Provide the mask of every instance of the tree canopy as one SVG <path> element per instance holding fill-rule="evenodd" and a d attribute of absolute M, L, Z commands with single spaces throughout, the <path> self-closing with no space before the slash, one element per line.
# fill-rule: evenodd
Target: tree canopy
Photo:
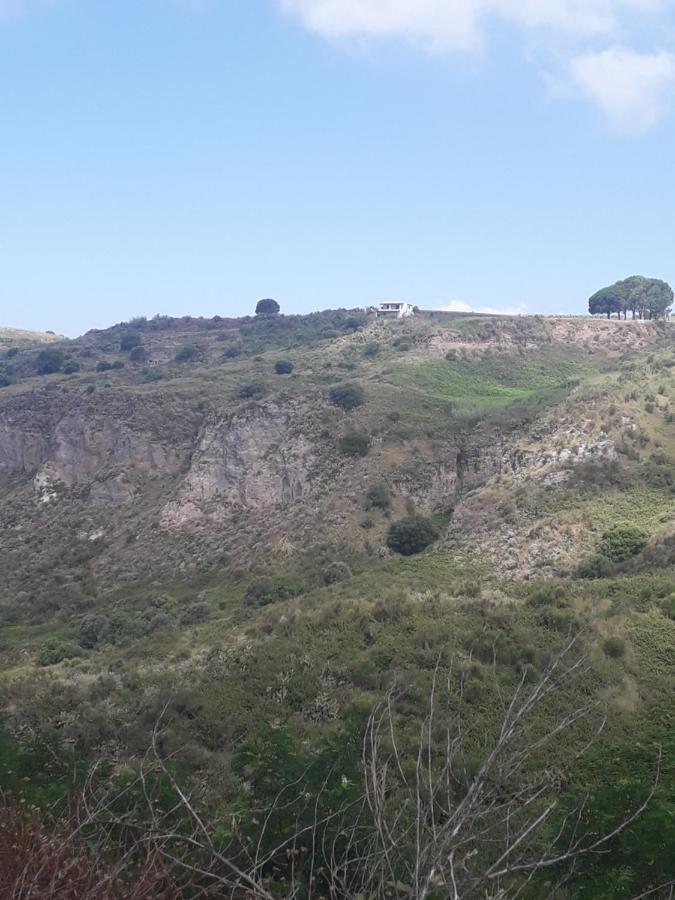
<path fill-rule="evenodd" d="M 609 318 L 614 314 L 625 319 L 630 310 L 633 318 L 648 319 L 665 318 L 673 304 L 674 293 L 670 285 L 662 280 L 637 276 L 632 276 L 610 286 L 603 288 L 589 298 L 589 314 L 594 315 L 605 315 Z"/>
<path fill-rule="evenodd" d="M 274 299 L 268 298 L 259 301 L 256 307 L 256 315 L 259 316 L 269 317 L 278 315 L 280 311 L 280 306 Z"/>

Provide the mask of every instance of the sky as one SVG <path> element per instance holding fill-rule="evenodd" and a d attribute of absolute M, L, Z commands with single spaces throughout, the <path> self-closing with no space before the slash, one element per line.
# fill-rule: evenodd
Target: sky
<path fill-rule="evenodd" d="M 384 299 L 404 299 L 424 307 L 581 314 L 590 293 L 609 283 L 636 273 L 675 281 L 675 0 L 0 0 L 0 325 L 75 334 L 140 315 L 237 315 L 250 313 L 260 297 L 276 297 L 285 313 L 368 305 Z"/>

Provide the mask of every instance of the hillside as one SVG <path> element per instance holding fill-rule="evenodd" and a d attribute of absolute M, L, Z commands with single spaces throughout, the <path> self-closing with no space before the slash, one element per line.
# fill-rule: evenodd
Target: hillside
<path fill-rule="evenodd" d="M 6 350 L 15 347 L 24 347 L 38 344 L 53 343 L 64 339 L 52 333 L 35 332 L 12 328 L 4 327 L 0 327 L 0 349 Z"/>
<path fill-rule="evenodd" d="M 542 703 L 524 741 L 535 749 L 518 763 L 519 786 L 545 767 L 558 808 L 588 792 L 587 831 L 609 828 L 648 795 L 659 745 L 664 758 L 651 808 L 606 854 L 586 856 L 571 875 L 559 865 L 525 884 L 513 872 L 480 887 L 474 869 L 489 852 L 481 844 L 466 860 L 466 897 L 630 898 L 647 889 L 662 897 L 673 873 L 672 835 L 657 824 L 673 814 L 672 678 L 675 641 L 675 326 L 665 322 L 421 315 L 402 321 L 376 321 L 353 309 L 277 319 L 144 319 L 41 347 L 10 342 L 19 352 L 0 352 L 0 683 L 6 715 L 1 788 L 13 787 L 21 765 L 37 803 L 50 794 L 36 760 L 48 744 L 58 762 L 50 777 L 54 799 L 69 780 L 73 759 L 134 772 L 159 729 L 162 750 L 202 811 L 219 828 L 237 819 L 227 841 L 261 841 L 273 856 L 259 874 L 271 896 L 290 896 L 288 854 L 271 852 L 292 824 L 274 819 L 273 837 L 252 826 L 279 794 L 322 760 L 319 788 L 309 779 L 302 813 L 292 806 L 293 823 L 328 789 L 330 808 L 356 801 L 350 792 L 362 777 L 362 736 L 371 710 L 397 686 L 390 710 L 405 758 L 393 799 L 415 771 L 415 742 L 439 668 L 461 674 L 461 692 L 447 675 L 447 702 L 468 703 L 469 723 L 458 793 L 498 729 L 504 696 L 542 676 L 573 634 L 586 661 L 577 678 Z M 399 861 L 377 892 L 342 888 L 320 896 L 422 896 Z M 557 714 L 589 705 L 588 716 L 571 718 L 552 755 L 532 735 L 555 734 Z M 446 737 L 430 724 L 424 752 L 441 752 Z M 441 880 L 427 897 L 451 896 Z M 217 896 L 246 896 L 247 883 Z M 606 718 L 600 740 L 592 738 L 600 716 Z M 581 764 L 576 754 L 590 742 L 593 748 Z M 395 523 L 404 523 L 399 543 L 391 535 Z M 344 780 L 321 786 L 330 771 Z"/>

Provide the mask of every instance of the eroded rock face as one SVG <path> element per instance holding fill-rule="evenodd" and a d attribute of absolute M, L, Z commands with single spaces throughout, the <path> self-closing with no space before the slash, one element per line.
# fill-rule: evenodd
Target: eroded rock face
<path fill-rule="evenodd" d="M 234 507 L 258 510 L 277 508 L 301 499 L 307 494 L 310 486 L 310 470 L 314 461 L 313 446 L 304 430 L 302 411 L 299 407 L 271 405 L 252 406 L 229 417 L 210 422 L 204 428 L 189 471 L 176 496 L 163 510 L 162 523 L 169 527 L 177 527 L 207 515 L 219 516 Z"/>
<path fill-rule="evenodd" d="M 161 418 L 161 407 L 144 402 L 130 403 L 128 398 L 106 398 L 103 406 L 95 399 L 89 402 L 62 396 L 53 402 L 45 391 L 23 398 L 23 406 L 18 400 L 0 409 L 0 476 L 31 476 L 36 499 L 44 503 L 57 499 L 61 492 L 87 487 L 89 499 L 95 503 L 124 503 L 134 498 L 134 482 L 177 474 L 183 471 L 193 446 L 196 424 L 184 415 Z"/>

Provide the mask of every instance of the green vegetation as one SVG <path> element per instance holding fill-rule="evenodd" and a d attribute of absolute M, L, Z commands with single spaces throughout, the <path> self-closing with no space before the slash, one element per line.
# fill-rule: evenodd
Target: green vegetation
<path fill-rule="evenodd" d="M 436 529 L 430 519 L 418 515 L 406 518 L 391 525 L 387 537 L 387 543 L 390 549 L 404 556 L 410 556 L 422 552 L 437 540 L 438 534 Z"/>
<path fill-rule="evenodd" d="M 674 297 L 673 290 L 669 284 L 661 280 L 639 276 L 633 276 L 600 290 L 589 299 L 589 311 L 591 315 L 606 315 L 608 319 L 614 314 L 625 319 L 630 310 L 634 319 L 654 319 L 665 318 L 671 309 Z"/>
<path fill-rule="evenodd" d="M 287 375 L 292 373 L 294 368 L 293 364 L 287 360 L 278 360 L 275 364 L 275 370 L 276 374 L 281 375 Z"/>
<path fill-rule="evenodd" d="M 370 448 L 370 439 L 368 435 L 360 432 L 349 432 L 340 439 L 339 446 L 340 451 L 344 456 L 359 457 L 364 457 L 368 455 Z"/>
<path fill-rule="evenodd" d="M 280 306 L 274 299 L 262 299 L 257 304 L 255 312 L 257 316 L 266 317 L 276 317 L 280 312 Z"/>
<path fill-rule="evenodd" d="M 345 383 L 334 388 L 330 391 L 329 395 L 331 402 L 346 411 L 350 411 L 362 405 L 365 399 L 365 393 L 361 385 L 353 383 Z"/>
<path fill-rule="evenodd" d="M 640 553 L 646 546 L 648 542 L 648 537 L 641 529 L 634 525 L 626 523 L 621 523 L 614 526 L 603 534 L 600 546 L 601 554 L 613 562 L 622 562 Z"/>
<path fill-rule="evenodd" d="M 604 321 L 418 316 L 408 321 L 375 322 L 352 310 L 334 310 L 307 316 L 140 320 L 54 348 L 27 347 L 0 357 L 5 438 L 0 442 L 3 507 L 0 607 L 0 793 L 9 791 L 14 821 L 20 798 L 37 805 L 45 846 L 64 824 L 63 810 L 74 808 L 93 765 L 95 792 L 120 788 L 122 819 L 147 838 L 140 866 L 164 828 L 193 833 L 174 784 L 179 784 L 208 830 L 206 847 L 191 846 L 189 862 L 223 881 L 193 884 L 194 894 L 238 897 L 214 852 L 244 866 L 256 846 L 271 857 L 258 874 L 271 896 L 308 895 L 314 858 L 313 895 L 331 896 L 327 847 L 363 860 L 379 840 L 364 796 L 365 774 L 376 771 L 386 827 L 399 829 L 380 895 L 402 900 L 414 891 L 416 785 L 422 786 L 422 839 L 441 832 L 497 745 L 511 697 L 529 698 L 564 648 L 584 663 L 537 704 L 525 730 L 514 735 L 512 768 L 503 754 L 478 793 L 493 832 L 485 841 L 471 822 L 463 824 L 455 874 L 472 878 L 531 814 L 551 813 L 515 853 L 526 864 L 545 847 L 565 850 L 571 830 L 586 845 L 614 829 L 653 794 L 643 813 L 612 838 L 606 852 L 585 854 L 571 867 L 551 863 L 526 883 L 516 871 L 481 889 L 462 883 L 459 896 L 563 897 L 567 900 L 629 900 L 672 879 L 672 677 L 675 640 L 675 546 L 673 508 L 675 365 L 670 324 L 645 322 L 639 329 Z M 135 840 L 126 826 L 88 829 L 82 859 L 105 843 L 104 860 L 123 859 Z M 46 348 L 62 353 L 60 368 L 44 383 L 36 377 L 38 353 Z M 362 897 L 374 895 L 359 879 L 379 876 L 381 855 L 349 869 Z M 98 378 L 97 365 L 119 363 L 125 334 L 140 337 L 112 378 Z M 450 896 L 446 852 L 439 855 L 441 873 L 429 900 Z M 200 348 L 191 365 L 172 364 L 183 347 Z M 494 809 L 509 810 L 509 828 L 501 832 Z M 447 748 L 461 732 L 456 759 L 447 766 Z M 293 365 L 292 378 L 273 377 L 281 362 Z M 364 746 L 382 765 L 364 768 Z M 542 797 L 518 805 L 533 784 Z M 170 870 L 187 897 L 186 874 Z M 144 369 L 146 343 L 155 365 Z"/>

